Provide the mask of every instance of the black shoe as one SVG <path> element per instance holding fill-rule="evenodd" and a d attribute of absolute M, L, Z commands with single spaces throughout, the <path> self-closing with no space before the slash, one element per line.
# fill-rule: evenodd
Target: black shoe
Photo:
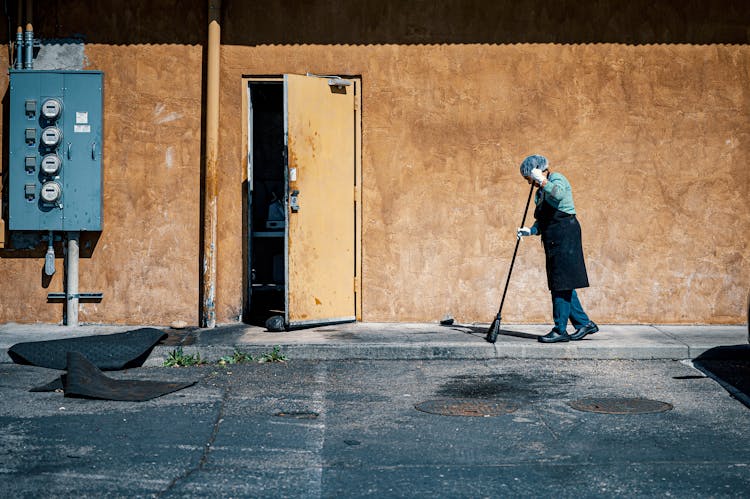
<path fill-rule="evenodd" d="M 565 332 L 560 333 L 557 329 L 553 329 L 551 332 L 544 336 L 538 337 L 538 341 L 544 343 L 548 343 L 565 342 L 569 341 L 571 337 Z"/>
<path fill-rule="evenodd" d="M 583 339 L 586 335 L 595 333 L 599 331 L 598 326 L 593 322 L 589 322 L 589 323 L 576 330 L 577 331 L 569 336 L 570 340 L 574 340 L 574 341 Z"/>

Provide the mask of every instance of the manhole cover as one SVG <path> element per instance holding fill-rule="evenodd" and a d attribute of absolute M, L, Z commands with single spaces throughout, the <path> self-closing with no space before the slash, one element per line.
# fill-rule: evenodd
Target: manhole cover
<path fill-rule="evenodd" d="M 318 418 L 319 414 L 315 412 L 295 411 L 282 411 L 275 414 L 275 416 L 280 417 L 299 419 L 314 419 Z"/>
<path fill-rule="evenodd" d="M 655 400 L 639 398 L 585 398 L 567 403 L 573 408 L 581 411 L 610 414 L 639 414 L 665 412 L 674 409 L 672 405 L 668 403 Z"/>
<path fill-rule="evenodd" d="M 508 414 L 516 411 L 518 407 L 511 403 L 503 401 L 468 399 L 439 399 L 426 401 L 416 405 L 415 408 L 420 411 L 433 414 L 453 416 L 487 417 Z"/>

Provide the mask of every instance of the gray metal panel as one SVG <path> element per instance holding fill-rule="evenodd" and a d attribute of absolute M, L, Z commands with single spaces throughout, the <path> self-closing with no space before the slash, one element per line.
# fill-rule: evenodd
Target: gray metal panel
<path fill-rule="evenodd" d="M 71 72 L 65 74 L 64 112 L 65 116 L 63 132 L 64 139 L 65 171 L 63 186 L 63 230 L 97 231 L 102 228 L 102 75 L 98 73 Z"/>
<path fill-rule="evenodd" d="M 34 230 L 38 228 L 38 209 L 36 205 L 39 185 L 37 178 L 39 158 L 38 143 L 31 144 L 27 143 L 27 129 L 33 129 L 36 133 L 39 106 L 38 97 L 39 89 L 38 80 L 28 78 L 22 74 L 11 71 L 9 84 L 10 92 L 10 103 L 9 120 L 11 124 L 9 136 L 9 164 L 7 165 L 9 177 L 8 189 L 9 213 L 9 229 L 30 229 Z M 34 157 L 35 166 L 33 170 L 26 170 L 26 157 Z M 34 199 L 28 200 L 26 195 L 30 190 L 30 183 L 34 186 Z M 30 107 L 34 112 L 33 116 L 27 113 L 27 104 L 28 100 L 34 100 Z"/>
<path fill-rule="evenodd" d="M 98 71 L 52 71 L 10 70 L 9 197 L 9 230 L 66 230 L 70 231 L 102 230 L 102 182 L 101 161 L 102 139 L 102 73 Z M 41 186 L 48 181 L 53 181 L 62 185 L 62 196 L 58 204 L 45 203 L 40 199 Z M 40 165 L 43 155 L 55 152 L 62 158 L 62 166 L 56 175 L 46 175 L 41 170 Z M 51 96 L 61 101 L 63 107 L 61 115 L 53 120 L 46 120 L 40 113 L 43 102 Z M 57 126 L 62 132 L 62 141 L 57 146 L 47 147 L 41 142 L 42 132 L 46 126 Z M 33 101 L 33 113 L 27 113 L 27 103 Z M 34 199 L 29 200 L 26 194 L 33 189 L 35 193 Z M 27 139 L 27 130 L 35 137 L 32 141 Z M 26 165 L 33 161 L 26 158 L 33 158 L 34 168 Z"/>
<path fill-rule="evenodd" d="M 40 171 L 39 165 L 46 148 L 40 143 L 41 131 L 45 123 L 40 114 L 42 94 L 62 96 L 62 75 L 49 75 L 44 78 L 32 71 L 10 71 L 10 122 L 9 145 L 9 226 L 10 230 L 60 230 L 62 226 L 62 209 L 43 203 L 40 197 L 41 186 L 44 178 Z M 34 170 L 26 168 L 26 158 L 34 156 Z M 28 199 L 25 192 L 30 191 L 30 184 L 34 185 L 34 199 Z M 34 101 L 32 115 L 27 112 L 27 101 Z M 35 137 L 32 143 L 27 140 L 27 130 L 32 131 Z"/>

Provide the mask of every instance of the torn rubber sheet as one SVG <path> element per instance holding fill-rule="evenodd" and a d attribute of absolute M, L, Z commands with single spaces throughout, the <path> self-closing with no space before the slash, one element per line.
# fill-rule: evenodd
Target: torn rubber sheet
<path fill-rule="evenodd" d="M 68 352 L 67 357 L 67 373 L 46 385 L 30 390 L 35 392 L 44 391 L 51 391 L 62 389 L 66 397 L 71 397 L 123 401 L 143 401 L 158 397 L 193 385 L 196 381 L 184 382 L 169 382 L 145 380 L 122 380 L 109 378 L 93 364 L 78 352 Z"/>
<path fill-rule="evenodd" d="M 108 334 L 44 341 L 19 343 L 14 345 L 8 350 L 8 354 L 15 363 L 62 370 L 66 369 L 67 357 L 67 352 L 77 352 L 81 354 L 99 369 L 106 370 L 116 370 L 141 366 L 157 343 L 168 335 L 162 331 L 154 328 L 142 328 L 122 333 Z"/>

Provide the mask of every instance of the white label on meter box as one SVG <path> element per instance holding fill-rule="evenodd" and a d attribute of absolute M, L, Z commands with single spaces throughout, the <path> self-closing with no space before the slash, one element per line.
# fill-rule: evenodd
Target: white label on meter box
<path fill-rule="evenodd" d="M 76 112 L 76 124 L 88 124 L 88 112 Z"/>
<path fill-rule="evenodd" d="M 91 129 L 90 125 L 75 125 L 74 128 L 74 132 L 77 133 L 90 133 Z"/>

